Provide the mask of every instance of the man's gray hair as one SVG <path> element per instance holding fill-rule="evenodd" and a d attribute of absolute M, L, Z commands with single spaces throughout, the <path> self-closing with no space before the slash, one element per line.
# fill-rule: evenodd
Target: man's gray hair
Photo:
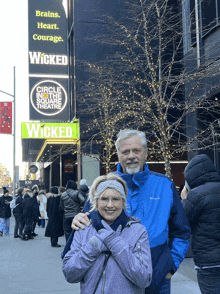
<path fill-rule="evenodd" d="M 120 131 L 117 136 L 116 145 L 115 143 L 117 151 L 120 149 L 120 141 L 124 139 L 126 139 L 135 135 L 139 137 L 141 139 L 141 143 L 145 150 L 146 148 L 147 150 L 147 142 L 146 137 L 144 132 L 136 130 L 130 129 L 123 129 L 125 130 L 120 130 Z"/>

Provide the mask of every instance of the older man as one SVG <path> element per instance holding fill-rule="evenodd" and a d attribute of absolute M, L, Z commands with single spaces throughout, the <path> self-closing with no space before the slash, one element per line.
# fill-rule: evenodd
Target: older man
<path fill-rule="evenodd" d="M 170 293 L 170 280 L 172 276 L 176 271 L 184 258 L 189 245 L 190 228 L 177 191 L 173 182 L 163 175 L 149 171 L 148 166 L 145 162 L 147 155 L 147 145 L 146 138 L 144 133 L 136 130 L 132 130 L 124 129 L 118 135 L 116 145 L 119 161 L 117 168 L 117 174 L 121 176 L 126 182 L 128 187 L 128 214 L 133 215 L 140 218 L 142 223 L 148 231 L 152 257 L 153 271 L 153 278 L 150 287 L 146 288 L 145 293 L 161 293 L 166 294 Z M 89 220 L 86 213 L 77 215 L 73 221 L 72 228 L 77 231 L 80 228 L 84 228 L 83 224 L 89 226 Z M 84 213 L 89 210 L 89 205 L 87 204 L 84 209 Z"/>

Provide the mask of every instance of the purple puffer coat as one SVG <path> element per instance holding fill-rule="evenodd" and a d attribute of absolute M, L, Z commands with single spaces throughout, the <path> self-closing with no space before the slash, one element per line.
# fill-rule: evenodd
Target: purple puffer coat
<path fill-rule="evenodd" d="M 129 220 L 127 224 L 120 234 L 109 241 L 106 245 L 97 237 L 98 233 L 95 228 L 91 225 L 83 230 L 76 231 L 74 237 L 70 251 L 64 256 L 62 269 L 66 280 L 70 283 L 76 283 L 80 282 L 81 288 L 81 294 L 93 293 L 100 275 L 101 275 L 104 262 L 106 258 L 107 246 L 111 252 L 111 256 L 108 260 L 106 268 L 100 281 L 95 294 L 117 294 L 121 293 L 132 294 L 141 294 L 146 293 L 144 289 L 150 285 L 152 277 L 152 271 L 151 256 L 148 235 L 144 226 L 140 224 L 140 219 L 129 215 Z"/>

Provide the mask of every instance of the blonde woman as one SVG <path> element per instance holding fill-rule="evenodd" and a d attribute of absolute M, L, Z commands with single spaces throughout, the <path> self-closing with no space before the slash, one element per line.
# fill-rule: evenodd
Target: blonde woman
<path fill-rule="evenodd" d="M 140 219 L 125 214 L 126 207 L 127 189 L 126 183 L 118 176 L 110 174 L 110 175 L 98 177 L 94 182 L 89 193 L 89 198 L 92 205 L 89 217 L 91 218 L 91 225 L 83 230 L 76 231 L 71 245 L 71 249 L 65 256 L 63 260 L 63 272 L 66 279 L 69 283 L 76 283 L 80 282 L 82 294 L 86 293 L 107 293 L 116 294 L 120 293 L 133 294 L 141 294 L 145 293 L 145 288 L 149 286 L 152 276 L 152 270 L 150 249 L 148 235 L 144 226 L 140 224 Z"/>

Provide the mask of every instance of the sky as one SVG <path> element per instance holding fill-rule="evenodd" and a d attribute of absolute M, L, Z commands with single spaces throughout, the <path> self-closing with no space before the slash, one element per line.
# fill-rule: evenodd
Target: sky
<path fill-rule="evenodd" d="M 0 0 L 0 12 L 1 10 L 0 24 L 0 90 L 13 95 L 14 93 L 14 67 L 15 65 L 16 77 L 16 88 L 15 92 L 16 106 L 16 123 L 15 134 L 16 142 L 15 146 L 16 154 L 15 165 L 23 166 L 22 163 L 21 134 L 21 122 L 29 121 L 29 96 L 28 73 L 28 0 L 20 0 L 22 1 L 14 0 L 6 1 Z M 0 134 L 0 163 L 8 169 L 12 178 L 13 175 L 13 136 L 6 134 Z M 0 92 L 0 102 L 9 101 L 13 101 L 14 98 Z"/>

